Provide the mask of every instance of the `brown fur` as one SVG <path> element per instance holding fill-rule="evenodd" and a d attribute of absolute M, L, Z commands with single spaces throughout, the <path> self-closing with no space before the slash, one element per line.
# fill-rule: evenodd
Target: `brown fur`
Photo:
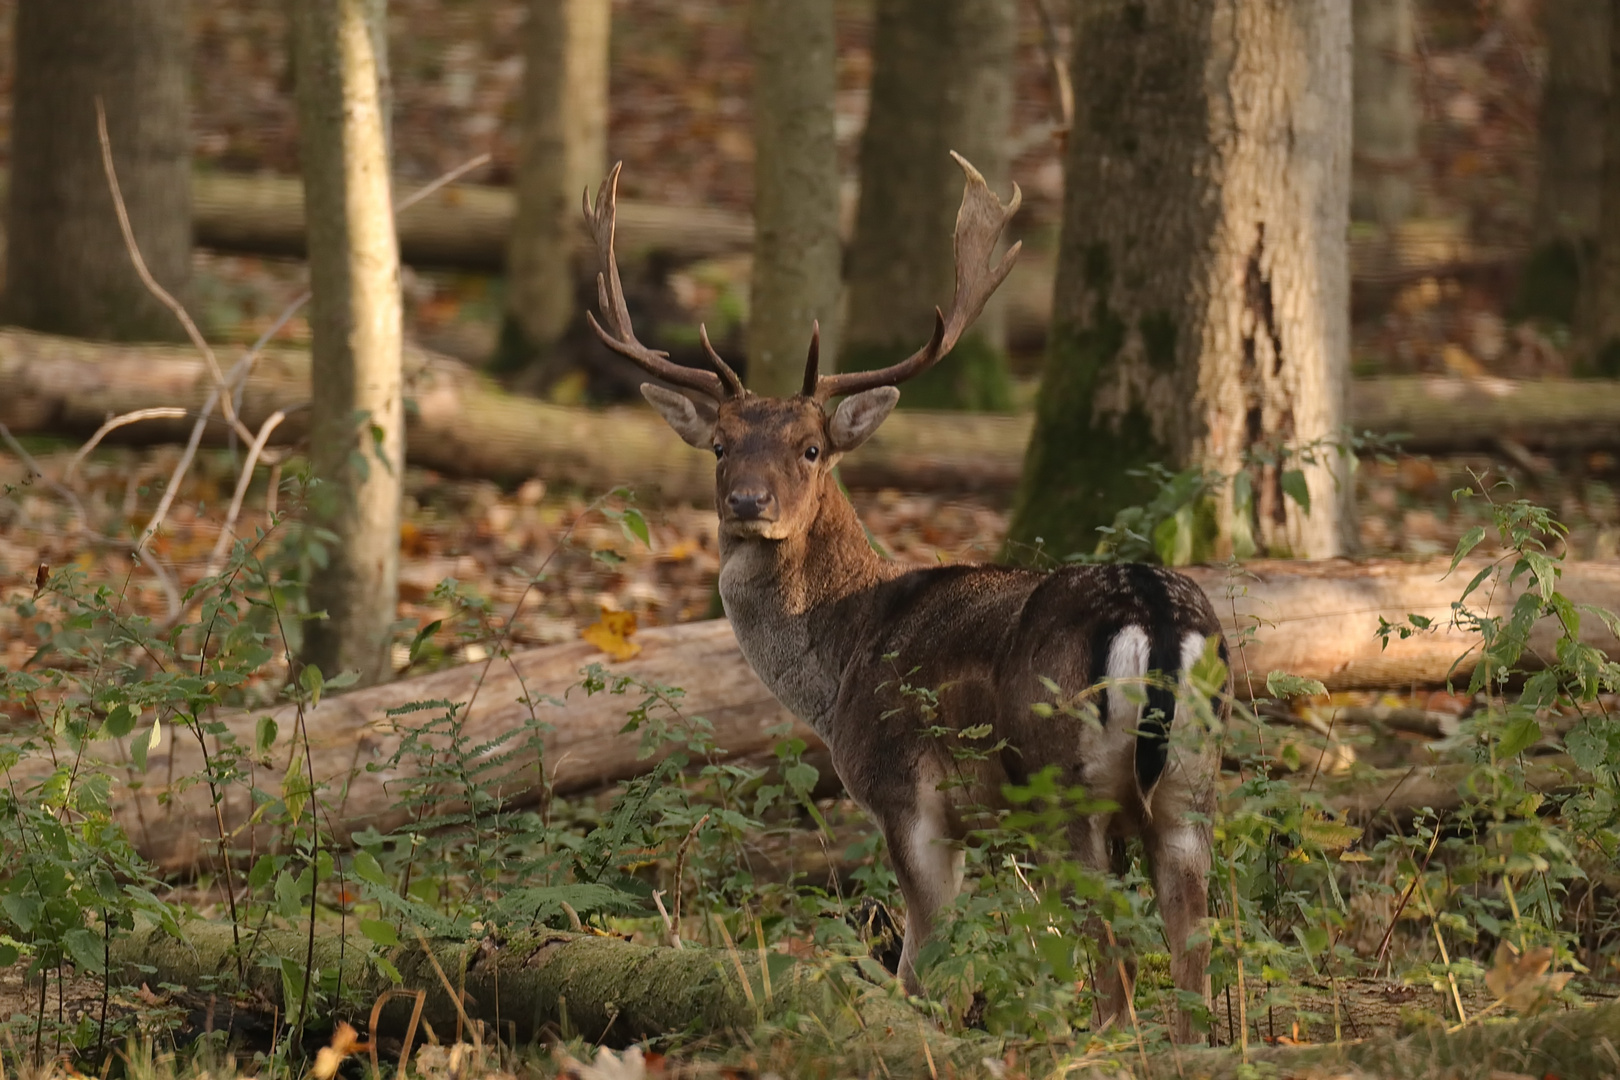
<path fill-rule="evenodd" d="M 773 693 L 826 739 L 840 780 L 883 830 L 909 911 L 901 968 L 908 990 L 921 992 L 914 961 L 940 906 L 955 895 L 964 806 L 999 804 L 1001 788 L 1049 766 L 1121 809 L 1075 822 L 1069 836 L 1074 856 L 1098 871 L 1108 867 L 1110 840 L 1138 834 L 1145 842 L 1170 940 L 1174 980 L 1179 988 L 1203 993 L 1209 946 L 1186 941 L 1204 918 L 1216 760 L 1186 709 L 1177 709 L 1167 768 L 1149 791 L 1140 791 L 1135 768 L 1136 722 L 1112 720 L 1105 702 L 1100 726 L 1059 715 L 1042 719 L 1029 706 L 1054 700 L 1040 677 L 1056 680 L 1067 699 L 1102 680 L 1111 643 L 1125 627 L 1141 626 L 1143 643 L 1159 629 L 1203 639 L 1221 630 L 1203 591 L 1182 576 L 1153 567 L 1077 566 L 1049 573 L 991 565 L 906 569 L 875 554 L 831 471 L 842 451 L 833 434 L 839 426 L 811 398 L 767 399 L 750 395 L 719 403 L 707 437 L 722 450 L 716 473 L 716 503 L 721 519 L 721 596 L 745 656 Z M 1011 749 L 982 762 L 957 762 L 948 740 L 926 734 L 916 700 L 900 684 L 938 690 L 938 724 L 954 730 L 990 722 L 994 730 L 982 745 L 1005 739 Z M 1099 973 L 1102 1019 L 1120 1012 L 1126 991 L 1116 968 Z M 738 517 L 728 499 L 738 491 L 769 496 L 768 520 Z M 1176 1018 L 1177 1036 L 1188 1037 L 1186 1017 Z"/>

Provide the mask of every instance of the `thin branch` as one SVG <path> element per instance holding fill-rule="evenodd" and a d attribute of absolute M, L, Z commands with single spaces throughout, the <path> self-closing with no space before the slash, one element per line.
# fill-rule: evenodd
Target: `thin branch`
<path fill-rule="evenodd" d="M 460 179 L 468 173 L 491 161 L 491 154 L 486 152 L 472 158 L 442 175 L 397 203 L 394 208 L 395 215 L 402 214 L 442 188 Z"/>
<path fill-rule="evenodd" d="M 259 458 L 270 436 L 286 417 L 287 410 L 278 410 L 265 420 L 248 451 L 224 522 L 204 572 L 204 577 L 211 577 L 218 573 L 234 537 L 234 529 Z"/>
<path fill-rule="evenodd" d="M 97 126 L 104 168 L 126 248 L 136 272 L 150 293 L 174 313 L 192 343 L 202 355 L 218 390 L 228 389 L 225 376 L 215 354 L 186 310 L 151 274 L 137 245 L 117 177 L 109 139 L 103 102 L 98 95 L 96 99 Z M 253 435 L 237 417 L 233 404 L 226 394 L 222 410 L 226 419 L 244 441 L 251 441 Z"/>
<path fill-rule="evenodd" d="M 140 409 L 109 418 L 73 456 L 64 474 L 63 483 L 70 486 L 80 465 L 108 434 L 121 427 L 146 420 L 165 419 L 181 419 L 187 415 L 187 410 L 180 407 L 153 407 Z"/>

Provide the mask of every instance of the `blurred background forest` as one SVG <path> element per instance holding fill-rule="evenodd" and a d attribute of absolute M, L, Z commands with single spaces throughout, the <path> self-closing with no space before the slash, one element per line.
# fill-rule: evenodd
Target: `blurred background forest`
<path fill-rule="evenodd" d="M 1580 275 L 1596 237 L 1608 75 L 1608 4 L 1591 0 L 1372 0 L 1358 4 L 1351 242 L 1351 373 L 1524 380 L 1609 373 L 1578 342 Z M 587 333 L 574 303 L 555 359 L 541 366 L 509 354 L 506 243 L 520 152 L 527 4 L 519 0 L 395 0 L 387 5 L 393 160 L 401 194 L 483 154 L 489 159 L 401 220 L 405 340 L 493 374 L 506 387 L 567 406 L 631 400 L 634 384 Z M 697 321 L 734 360 L 747 350 L 757 100 L 748 5 L 707 0 L 614 0 L 610 9 L 604 162 L 625 161 L 621 196 L 650 209 L 626 273 L 641 335 L 698 364 Z M 225 0 L 185 5 L 195 248 L 184 296 L 210 340 L 246 345 L 267 332 L 290 346 L 310 343 L 306 312 L 277 321 L 306 285 L 298 200 L 299 138 L 287 15 L 280 4 Z M 1433 456 L 1365 457 L 1355 480 L 1357 533 L 1363 552 L 1421 555 L 1447 550 L 1475 521 L 1445 497 L 1472 469 L 1492 469 L 1544 493 L 1574 530 L 1570 548 L 1584 557 L 1612 556 L 1620 536 L 1615 448 L 1585 435 L 1559 447 L 1473 429 L 1454 437 L 1427 429 L 1417 443 Z M 1067 0 L 1004 4 L 1011 25 L 1008 121 L 976 136 L 1004 156 L 994 185 L 1020 184 L 1025 203 L 1011 230 L 1027 247 L 990 324 L 1005 345 L 1011 387 L 964 402 L 1027 415 L 1039 389 L 1062 207 L 1067 68 L 1073 44 Z M 399 616 L 421 626 L 440 609 L 426 601 L 443 576 L 484 583 L 493 597 L 517 600 L 532 564 L 589 500 L 588 486 L 541 482 L 516 467 L 485 479 L 412 468 L 406 481 Z M 699 484 L 693 510 L 676 498 L 658 515 L 656 553 L 626 550 L 622 566 L 580 561 L 516 614 L 518 640 L 561 641 L 607 605 L 659 624 L 710 612 L 717 548 Z M 896 555 L 928 561 L 993 558 L 1007 533 L 1010 480 L 911 485 L 905 468 L 851 486 L 869 524 Z M 857 227 L 861 141 L 871 103 L 875 10 L 871 2 L 836 2 L 835 123 L 840 229 L 848 246 Z M 183 497 L 151 543 L 193 578 L 216 542 L 233 466 L 212 479 L 207 454 L 185 480 L 203 510 L 195 523 Z M 126 514 L 152 504 L 179 448 L 98 451 L 84 475 Z M 36 563 L 92 558 L 70 534 L 47 525 L 66 511 L 37 491 L 9 521 L 6 564 L 25 577 Z M 0 2 L 0 155 L 10 154 L 16 2 Z M 1481 418 L 1441 403 L 1416 417 L 1425 429 Z M 242 522 L 266 520 L 256 480 Z M 613 529 L 587 527 L 585 544 L 612 544 Z M 1608 402 L 1598 389 L 1568 393 L 1569 399 Z M 1398 415 L 1390 425 L 1411 435 L 1413 417 Z M 594 260 L 577 275 L 584 300 Z"/>

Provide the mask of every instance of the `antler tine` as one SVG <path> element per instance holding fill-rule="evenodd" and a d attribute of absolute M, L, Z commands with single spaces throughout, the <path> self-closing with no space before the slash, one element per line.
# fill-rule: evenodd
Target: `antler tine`
<path fill-rule="evenodd" d="M 813 398 L 817 389 L 819 377 L 819 350 L 820 346 L 819 331 L 819 320 L 813 320 L 813 332 L 808 351 L 803 383 L 802 394 Z"/>
<path fill-rule="evenodd" d="M 950 154 L 965 173 L 964 192 L 955 227 L 955 291 L 948 315 L 936 309 L 936 324 L 928 344 L 904 361 L 883 369 L 822 376 L 815 381 L 814 396 L 820 400 L 902 382 L 931 367 L 952 349 L 966 329 L 977 319 L 987 301 L 1010 272 L 1021 249 L 1021 242 L 1014 244 L 993 267 L 989 262 L 1004 228 L 1021 204 L 1021 191 L 1015 183 L 1010 201 L 1005 204 L 989 189 L 980 171 L 954 150 Z"/>
<path fill-rule="evenodd" d="M 609 329 L 605 329 L 592 313 L 587 312 L 587 319 L 595 333 L 607 347 L 636 363 L 652 375 L 719 400 L 732 395 L 716 374 L 672 363 L 665 352 L 651 349 L 639 342 L 633 331 L 614 254 L 617 184 L 622 166 L 621 162 L 615 165 L 600 187 L 594 208 L 587 189 L 582 198 L 586 222 L 596 244 L 601 270 L 597 277 L 599 307 Z"/>
<path fill-rule="evenodd" d="M 740 378 L 721 357 L 712 345 L 706 331 L 706 325 L 700 322 L 700 339 L 705 352 L 725 383 L 727 397 L 742 397 L 746 391 Z"/>

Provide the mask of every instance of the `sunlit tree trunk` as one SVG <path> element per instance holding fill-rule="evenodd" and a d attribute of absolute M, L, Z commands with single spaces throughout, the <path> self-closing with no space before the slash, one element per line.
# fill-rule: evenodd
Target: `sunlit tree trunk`
<path fill-rule="evenodd" d="M 836 356 L 842 250 L 839 234 L 839 178 L 835 128 L 836 50 L 833 0 L 753 0 L 750 12 L 754 64 L 755 238 L 748 332 L 748 384 L 756 392 L 782 396 L 800 391 L 812 320 L 820 320 L 823 355 Z"/>
<path fill-rule="evenodd" d="M 308 497 L 313 521 L 336 535 L 314 562 L 309 588 L 310 607 L 327 615 L 306 625 L 301 660 L 318 666 L 326 676 L 357 669 L 363 682 L 377 682 L 389 673 L 390 632 L 395 613 L 404 432 L 401 375 L 401 298 L 384 112 L 382 107 L 378 23 L 384 16 L 385 0 L 295 0 L 298 98 L 311 282 L 312 378 L 310 452 L 315 482 Z"/>
<path fill-rule="evenodd" d="M 848 264 L 848 316 L 840 365 L 845 371 L 890 365 L 923 344 L 931 331 L 934 306 L 948 306 L 953 287 L 952 237 L 962 178 L 947 155 L 953 149 L 970 159 L 996 191 L 1006 197 L 1017 6 L 1012 0 L 960 0 L 946 5 L 930 0 L 878 0 L 874 33 L 871 108 L 860 151 L 860 201 Z M 948 359 L 904 387 L 902 401 L 912 406 L 1004 409 L 1010 405 L 1010 387 L 994 309 L 982 327 L 964 337 Z"/>
<path fill-rule="evenodd" d="M 1598 228 L 1603 170 L 1604 116 L 1609 87 L 1608 47 L 1611 0 L 1552 0 L 1541 5 L 1542 25 L 1547 47 L 1547 70 L 1538 122 L 1539 175 L 1533 222 L 1534 248 L 1522 276 L 1518 306 L 1521 314 L 1573 323 L 1584 291 L 1592 287 L 1593 275 L 1588 269 Z"/>
<path fill-rule="evenodd" d="M 96 122 L 96 99 L 103 101 L 113 156 L 135 239 L 152 274 L 170 292 L 180 292 L 189 278 L 191 257 L 190 151 L 185 0 L 22 0 L 16 7 L 11 161 L 3 313 L 7 322 L 37 330 L 116 341 L 179 337 L 178 321 L 144 288 L 126 253 L 104 169 Z"/>
<path fill-rule="evenodd" d="M 594 193 L 607 169 L 609 54 L 612 4 L 605 0 L 529 0 L 516 188 L 517 212 L 507 254 L 506 308 L 496 367 L 509 371 L 525 370 L 525 382 L 544 386 L 557 375 L 558 348 L 576 312 L 577 260 L 581 257 L 580 196 L 588 188 Z"/>
<path fill-rule="evenodd" d="M 1415 25 L 1413 0 L 1353 0 L 1353 131 L 1352 218 L 1391 229 L 1413 213 L 1420 166 L 1418 143 L 1420 113 L 1415 84 Z"/>
<path fill-rule="evenodd" d="M 1074 60 L 1076 114 L 1068 145 L 1065 198 L 1050 342 L 1036 422 L 1010 532 L 1013 549 L 1040 541 L 1051 555 L 1093 550 L 1119 510 L 1151 501 L 1158 485 L 1139 471 L 1156 462 L 1178 469 L 1196 465 L 1232 478 L 1176 528 L 1180 558 L 1262 549 L 1312 558 L 1340 554 L 1351 545 L 1348 470 L 1321 443 L 1341 436 L 1348 360 L 1348 226 L 1351 91 L 1350 8 L 1339 0 L 1080 0 Z"/>

